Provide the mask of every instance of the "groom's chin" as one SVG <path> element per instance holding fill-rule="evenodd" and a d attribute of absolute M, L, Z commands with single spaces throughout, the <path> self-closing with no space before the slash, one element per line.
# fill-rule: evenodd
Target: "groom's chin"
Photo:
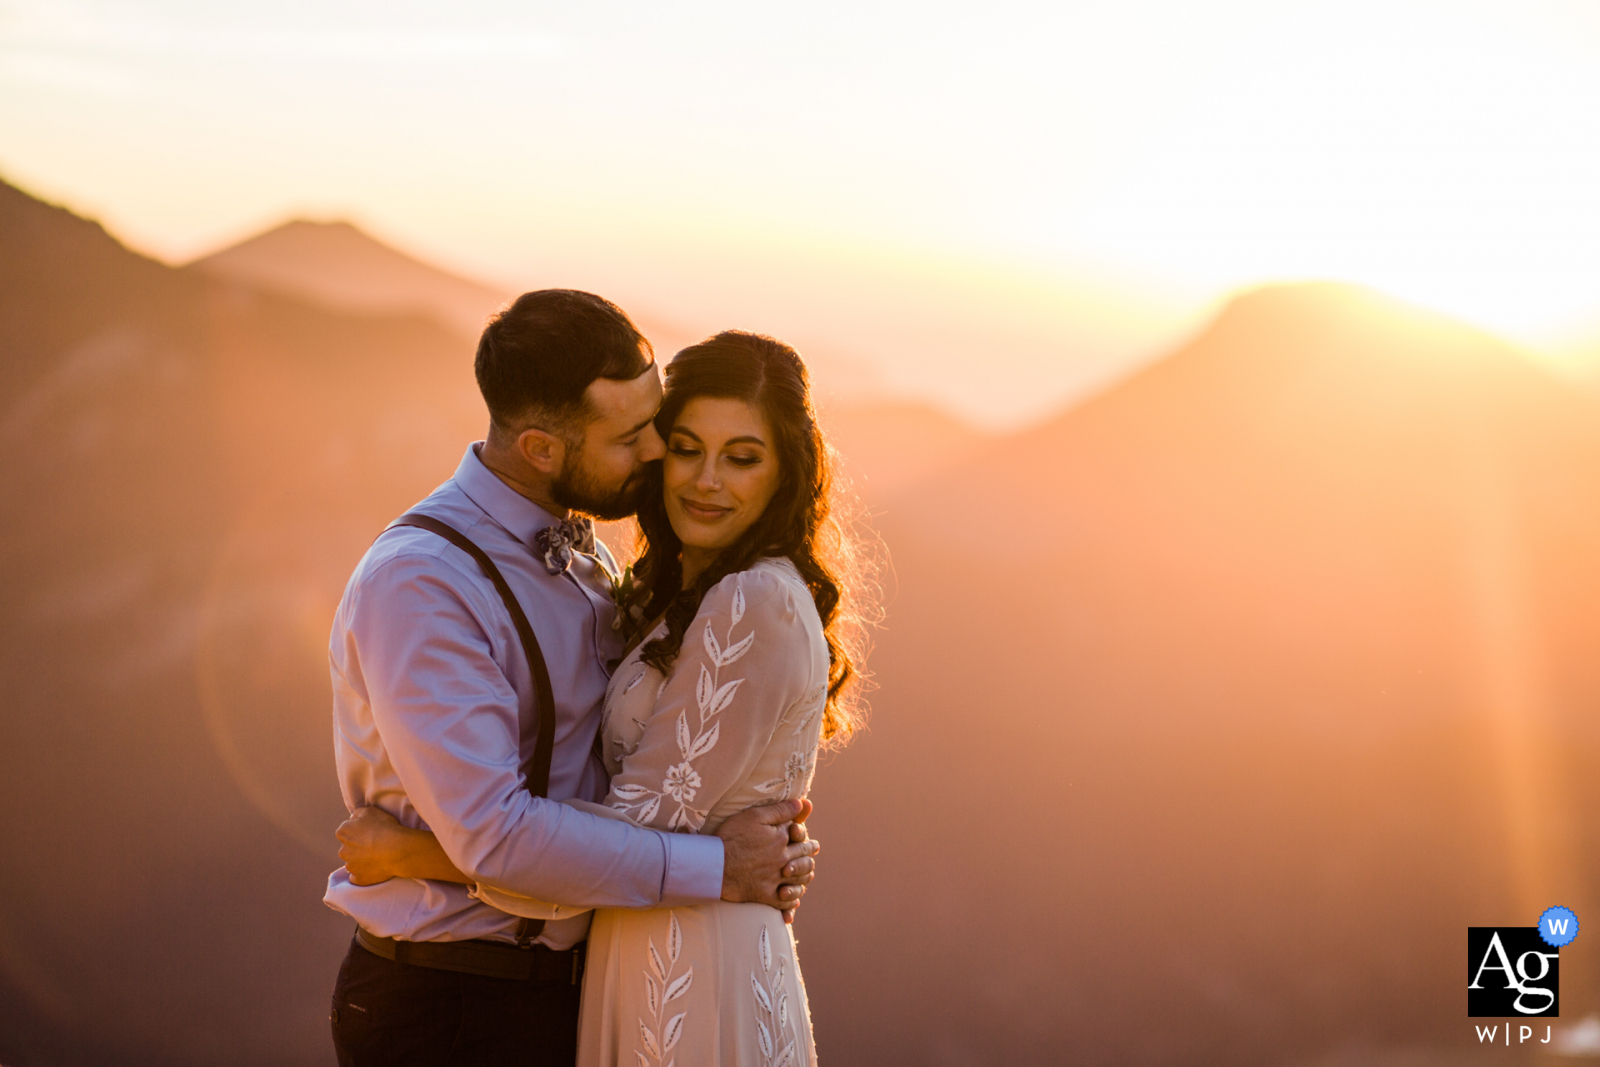
<path fill-rule="evenodd" d="M 642 478 L 626 484 L 619 492 L 604 500 L 588 500 L 574 507 L 600 521 L 620 521 L 634 516 L 647 486 L 646 481 Z"/>
<path fill-rule="evenodd" d="M 610 522 L 618 521 L 633 517 L 638 508 L 630 503 L 626 505 L 618 504 L 614 505 L 608 504 L 603 507 L 593 507 L 580 509 L 597 521 Z"/>

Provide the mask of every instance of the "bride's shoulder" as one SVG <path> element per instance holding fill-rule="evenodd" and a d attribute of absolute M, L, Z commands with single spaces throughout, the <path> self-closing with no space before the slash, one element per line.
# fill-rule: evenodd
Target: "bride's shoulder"
<path fill-rule="evenodd" d="M 815 612 L 815 606 L 807 586 L 792 562 L 783 557 L 767 557 L 759 560 L 746 569 L 726 576 L 708 591 L 702 602 L 701 614 L 715 614 L 725 616 L 736 623 L 743 619 L 791 620 Z"/>

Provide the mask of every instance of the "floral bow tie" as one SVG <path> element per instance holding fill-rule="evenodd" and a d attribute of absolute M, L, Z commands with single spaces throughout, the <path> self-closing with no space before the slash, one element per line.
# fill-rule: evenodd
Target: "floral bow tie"
<path fill-rule="evenodd" d="M 595 539 L 592 521 L 587 518 L 562 520 L 553 525 L 539 530 L 535 536 L 535 546 L 550 574 L 557 575 L 565 572 L 571 564 L 574 553 L 591 554 L 595 553 Z"/>

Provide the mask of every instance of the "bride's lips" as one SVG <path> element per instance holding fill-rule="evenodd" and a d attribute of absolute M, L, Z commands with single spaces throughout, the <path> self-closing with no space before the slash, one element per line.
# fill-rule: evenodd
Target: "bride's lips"
<path fill-rule="evenodd" d="M 715 521 L 731 512 L 732 508 L 713 505 L 696 503 L 680 497 L 680 503 L 687 515 L 691 518 L 706 522 Z"/>

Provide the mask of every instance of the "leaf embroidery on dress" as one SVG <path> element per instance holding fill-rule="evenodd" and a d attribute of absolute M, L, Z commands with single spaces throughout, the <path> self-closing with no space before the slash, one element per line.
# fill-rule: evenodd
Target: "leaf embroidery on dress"
<path fill-rule="evenodd" d="M 742 657 L 752 646 L 756 635 L 753 630 L 735 642 L 733 630 L 746 614 L 741 574 L 735 576 L 730 625 L 720 643 L 708 619 L 701 639 L 711 666 L 700 664 L 695 690 L 699 726 L 692 726 L 685 710 L 680 710 L 675 725 L 675 739 L 683 762 L 667 767 L 659 791 L 640 785 L 615 786 L 613 807 L 625 812 L 638 823 L 648 823 L 659 813 L 662 801 L 667 798 L 676 804 L 666 829 L 697 832 L 705 822 L 707 811 L 692 805 L 704 781 L 692 763 L 714 749 L 720 737 L 720 723 L 715 720 L 732 702 L 744 679 L 720 680 L 721 669 Z"/>
<path fill-rule="evenodd" d="M 612 762 L 619 768 L 627 758 L 637 751 L 640 741 L 636 740 L 630 743 L 620 736 L 612 737 L 611 743 L 613 750 Z M 637 720 L 632 720 L 641 727 L 641 734 L 644 725 Z"/>
<path fill-rule="evenodd" d="M 789 1067 L 794 1061 L 798 1039 L 789 1026 L 788 996 L 784 981 L 786 960 L 780 956 L 773 968 L 773 954 L 767 929 L 763 926 L 758 937 L 758 956 L 762 971 L 761 979 L 751 971 L 750 981 L 756 1008 L 757 1037 L 765 1067 Z M 780 1050 L 777 1043 L 786 1041 Z"/>
<path fill-rule="evenodd" d="M 828 686 L 825 681 L 809 694 L 805 700 L 806 710 L 795 726 L 794 733 L 799 734 L 809 726 L 818 713 L 826 706 L 828 694 Z"/>
<path fill-rule="evenodd" d="M 611 728 L 614 713 L 624 697 L 642 682 L 649 672 L 648 668 L 641 664 L 626 685 L 608 695 L 602 715 L 600 729 L 602 737 L 611 735 L 609 745 L 612 753 L 611 762 L 618 767 L 637 750 L 639 743 L 638 739 L 630 743 Z M 643 720 L 631 719 L 632 723 L 638 727 L 641 735 L 645 726 Z"/>
<path fill-rule="evenodd" d="M 652 1059 L 659 1064 L 677 1045 L 682 1037 L 687 1011 L 675 1013 L 665 1019 L 669 1005 L 687 993 L 692 984 L 694 971 L 692 966 L 674 979 L 673 975 L 682 947 L 682 931 L 674 911 L 669 911 L 667 939 L 667 958 L 663 959 L 652 938 L 648 939 L 646 968 L 643 975 L 646 983 L 646 1006 L 651 1016 L 651 1020 L 639 1019 L 640 1041 L 645 1051 L 634 1050 L 640 1067 L 650 1067 Z M 664 1067 L 672 1067 L 673 1060 L 668 1060 Z"/>
<path fill-rule="evenodd" d="M 813 749 L 808 752 L 792 752 L 786 762 L 783 776 L 757 784 L 754 788 L 763 793 L 770 794 L 778 793 L 777 799 L 786 800 L 804 793 L 808 785 L 815 761 L 817 751 Z"/>
<path fill-rule="evenodd" d="M 751 633 L 741 640 L 724 651 L 721 655 L 719 666 L 728 666 L 740 659 L 749 649 L 753 643 L 755 634 Z M 708 624 L 707 630 L 711 629 Z"/>

